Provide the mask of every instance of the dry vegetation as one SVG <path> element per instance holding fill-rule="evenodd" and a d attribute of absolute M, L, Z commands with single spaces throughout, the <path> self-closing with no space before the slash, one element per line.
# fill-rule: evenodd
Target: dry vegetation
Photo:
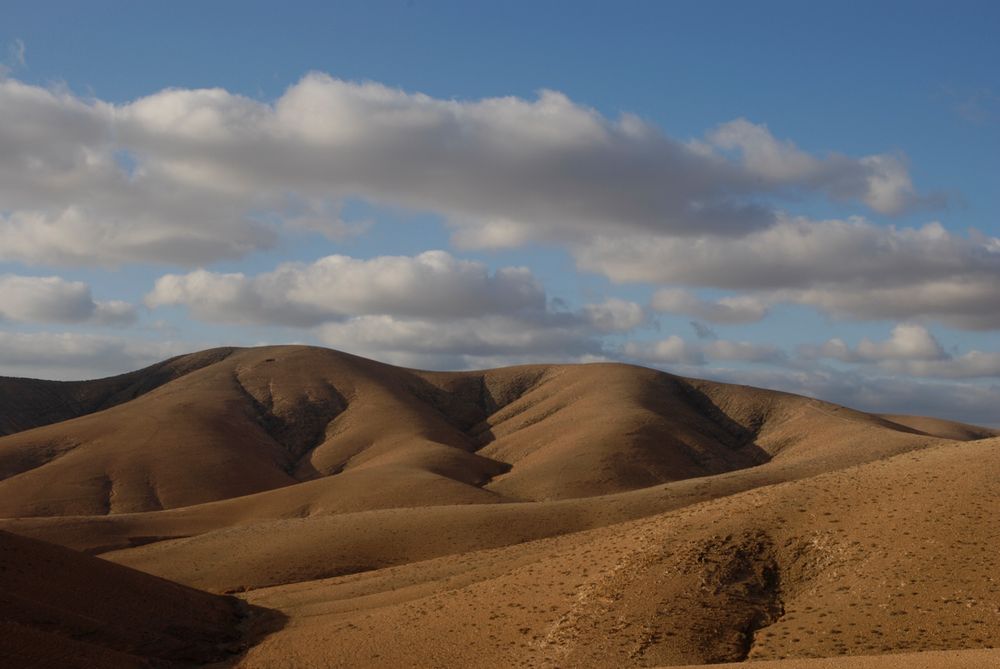
<path fill-rule="evenodd" d="M 434 373 L 400 369 L 332 351 L 303 347 L 211 350 L 112 379 L 70 385 L 10 379 L 0 381 L 5 410 L 0 441 L 0 528 L 74 550 L 0 533 L 0 622 L 6 629 L 0 659 L 29 657 L 35 666 L 62 666 L 78 646 L 100 659 L 87 666 L 137 666 L 144 657 L 161 664 L 217 661 L 247 667 L 419 666 L 548 667 L 670 666 L 754 660 L 760 668 L 1000 667 L 1000 562 L 1000 440 L 992 430 L 920 417 L 876 416 L 788 394 L 682 378 L 627 365 L 531 366 L 467 373 Z M 95 600 L 110 632 L 93 635 L 77 623 L 82 607 Z M 176 641 L 190 637 L 198 642 L 178 655 Z M 178 628 L 178 610 L 190 611 L 191 622 Z"/>

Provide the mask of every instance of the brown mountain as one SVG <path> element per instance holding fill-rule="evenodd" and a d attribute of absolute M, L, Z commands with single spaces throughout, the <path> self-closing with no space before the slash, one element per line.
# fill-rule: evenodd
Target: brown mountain
<path fill-rule="evenodd" d="M 912 650 L 915 663 L 963 662 L 1000 642 L 993 556 L 1000 553 L 1000 529 L 991 511 L 999 500 L 1000 442 L 989 429 L 922 417 L 873 415 L 794 395 L 693 379 L 622 364 L 540 365 L 455 373 L 406 370 L 326 349 L 290 346 L 206 351 L 112 379 L 70 384 L 4 379 L 4 426 L 35 426 L 0 439 L 0 526 L 209 591 L 231 592 L 289 617 L 289 624 L 252 649 L 240 666 L 651 666 L 759 659 L 882 655 Z M 961 651 L 959 660 L 929 651 Z"/>

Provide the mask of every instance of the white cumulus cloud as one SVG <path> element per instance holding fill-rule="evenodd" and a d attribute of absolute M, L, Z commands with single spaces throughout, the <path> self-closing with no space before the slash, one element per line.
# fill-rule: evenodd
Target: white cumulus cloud
<path fill-rule="evenodd" d="M 414 256 L 383 256 L 365 260 L 339 255 L 324 257 L 312 263 L 285 263 L 271 271 L 252 276 L 236 273 L 223 274 L 201 270 L 179 275 L 169 274 L 159 278 L 145 303 L 152 308 L 167 305 L 185 305 L 200 319 L 221 322 L 265 323 L 297 326 L 309 326 L 353 316 L 382 314 L 428 318 L 451 318 L 545 310 L 546 298 L 544 290 L 529 270 L 522 267 L 505 267 L 491 273 L 483 263 L 458 259 L 444 251 L 430 251 Z"/>
<path fill-rule="evenodd" d="M 880 362 L 892 360 L 942 360 L 948 356 L 936 338 L 924 326 L 904 323 L 894 327 L 888 340 L 877 342 L 864 337 L 855 348 L 851 348 L 840 338 L 831 339 L 819 347 L 805 347 L 802 352 L 807 357 L 821 357 L 837 359 L 843 362 Z"/>
<path fill-rule="evenodd" d="M 894 327 L 889 338 L 883 341 L 873 341 L 865 337 L 853 348 L 839 338 L 833 338 L 821 345 L 801 347 L 800 353 L 807 359 L 826 358 L 849 363 L 875 363 L 881 370 L 907 376 L 960 379 L 1000 377 L 1000 353 L 974 350 L 958 355 L 948 353 L 933 334 L 921 325 L 904 323 Z"/>
<path fill-rule="evenodd" d="M 964 329 L 992 329 L 1000 327 L 1000 239 L 974 234 L 964 238 L 949 232 L 936 222 L 916 228 L 881 227 L 862 219 L 814 221 L 783 216 L 775 225 L 742 236 L 658 237 L 644 235 L 596 237 L 575 248 L 579 268 L 603 274 L 616 282 L 640 282 L 726 289 L 741 293 L 711 304 L 679 289 L 665 289 L 654 298 L 653 307 L 661 311 L 686 313 L 713 322 L 747 322 L 770 305 L 785 302 L 812 306 L 842 318 L 911 320 L 929 318 Z"/>
<path fill-rule="evenodd" d="M 774 186 L 808 187 L 825 191 L 836 199 L 855 199 L 863 201 L 876 212 L 890 215 L 899 214 L 928 202 L 928 198 L 918 197 L 903 158 L 889 154 L 870 155 L 856 160 L 840 154 L 832 154 L 821 159 L 802 151 L 792 141 L 776 139 L 765 125 L 752 123 L 744 119 L 738 119 L 722 125 L 708 135 L 709 144 L 718 149 L 738 151 L 743 165 L 747 171 Z"/>
<path fill-rule="evenodd" d="M 201 271 L 161 276 L 145 299 L 147 307 L 184 306 L 199 320 L 227 323 L 260 324 L 308 328 L 324 344 L 361 354 L 411 365 L 441 368 L 450 364 L 463 367 L 543 360 L 564 361 L 602 358 L 606 353 L 602 335 L 628 332 L 646 323 L 646 313 L 641 305 L 614 297 L 572 311 L 549 299 L 534 275 L 524 267 L 503 267 L 491 272 L 482 262 L 459 259 L 444 251 L 428 251 L 415 256 L 385 256 L 362 260 L 342 255 L 325 257 L 311 263 L 287 263 L 257 275 Z"/>
<path fill-rule="evenodd" d="M 533 240 L 579 242 L 591 235 L 631 231 L 659 235 L 740 235 L 773 224 L 775 212 L 761 201 L 794 190 L 858 200 L 883 213 L 893 213 L 914 199 L 905 164 L 891 155 L 814 157 L 772 137 L 766 128 L 738 120 L 699 143 L 684 142 L 631 115 L 609 118 L 554 91 L 541 91 L 536 98 L 501 97 L 472 100 L 440 99 L 372 83 L 352 83 L 316 73 L 304 77 L 273 103 L 258 102 L 222 89 L 167 89 L 119 106 L 3 79 L 0 88 L 0 259 L 43 264 L 113 264 L 143 262 L 198 265 L 271 247 L 284 227 L 306 228 L 337 236 L 351 233 L 336 216 L 338 202 L 349 197 L 440 214 L 454 227 L 458 245 L 484 247 L 515 246 Z"/>
<path fill-rule="evenodd" d="M 0 332 L 0 375 L 65 380 L 102 377 L 134 370 L 194 349 L 188 344 L 66 332 L 38 332 L 34 333 Z"/>
<path fill-rule="evenodd" d="M 65 280 L 55 276 L 36 277 L 5 274 L 0 276 L 0 321 L 5 320 L 28 323 L 88 323 L 106 325 L 124 325 L 134 322 L 136 315 L 133 305 L 120 301 L 108 301 L 98 302 L 93 299 L 90 289 L 85 283 Z"/>

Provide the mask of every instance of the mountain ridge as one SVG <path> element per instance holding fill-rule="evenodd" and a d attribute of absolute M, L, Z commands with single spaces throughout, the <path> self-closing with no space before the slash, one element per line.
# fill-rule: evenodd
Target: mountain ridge
<path fill-rule="evenodd" d="M 621 492 L 677 480 L 758 466 L 777 456 L 788 457 L 803 431 L 797 426 L 810 411 L 825 419 L 821 428 L 832 435 L 828 455 L 846 432 L 869 426 L 896 433 L 928 438 L 929 433 L 876 416 L 784 393 L 683 378 L 645 368 L 614 363 L 583 365 L 533 365 L 466 372 L 431 372 L 401 368 L 326 349 L 294 346 L 211 350 L 176 358 L 124 377 L 126 385 L 107 408 L 0 437 L 0 516 L 95 515 L 172 509 L 272 490 L 330 476 L 345 482 L 345 496 L 390 476 L 403 488 L 407 479 L 438 478 L 451 492 L 446 502 L 565 499 Z M 967 434 L 986 434 L 984 429 L 962 425 Z"/>

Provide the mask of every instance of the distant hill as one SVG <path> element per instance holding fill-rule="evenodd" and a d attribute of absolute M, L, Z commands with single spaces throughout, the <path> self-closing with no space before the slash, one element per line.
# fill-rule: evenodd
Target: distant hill
<path fill-rule="evenodd" d="M 122 377 L 71 384 L 6 379 L 6 393 L 20 399 L 5 406 L 6 425 L 34 425 L 65 415 L 68 419 L 0 438 L 0 516 L 95 515 L 171 509 L 247 495 L 328 477 L 348 507 L 373 489 L 382 491 L 370 507 L 542 500 L 600 495 L 756 466 L 778 457 L 837 457 L 844 443 L 869 427 L 891 442 L 926 437 L 928 432 L 882 418 L 783 393 L 685 379 L 644 368 L 617 364 L 528 366 L 467 373 L 436 373 L 402 369 L 327 349 L 292 347 L 217 349 L 177 358 Z M 985 434 L 980 428 L 964 427 L 963 437 Z"/>
<path fill-rule="evenodd" d="M 0 377 L 0 435 L 10 434 L 103 410 L 135 398 L 189 372 L 218 361 L 231 353 L 235 349 L 221 348 L 173 358 L 140 370 L 99 380 L 66 382 L 6 377 Z"/>

